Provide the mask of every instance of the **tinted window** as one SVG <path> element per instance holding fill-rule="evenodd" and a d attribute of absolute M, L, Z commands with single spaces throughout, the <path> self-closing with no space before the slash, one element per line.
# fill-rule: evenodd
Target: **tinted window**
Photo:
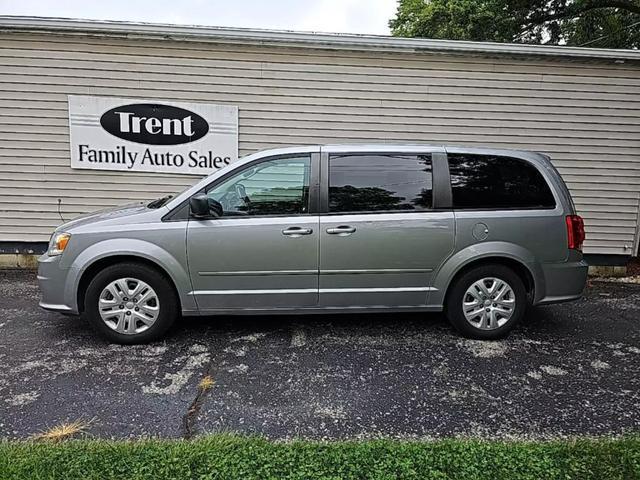
<path fill-rule="evenodd" d="M 308 212 L 310 162 L 309 156 L 292 158 L 284 158 L 266 161 L 242 170 L 209 190 L 207 195 L 221 203 L 224 211 L 223 216 L 280 215 L 304 214 Z"/>
<path fill-rule="evenodd" d="M 336 212 L 393 211 L 395 210 L 418 211 L 432 208 L 432 173 L 430 155 L 343 155 L 331 156 L 329 164 L 329 211 Z"/>
<path fill-rule="evenodd" d="M 454 208 L 487 209 L 531 208 L 551 208 L 555 206 L 555 201 L 549 187 L 539 171 L 532 164 L 516 158 L 480 155 L 458 154 L 448 154 L 452 186 L 453 202 Z"/>

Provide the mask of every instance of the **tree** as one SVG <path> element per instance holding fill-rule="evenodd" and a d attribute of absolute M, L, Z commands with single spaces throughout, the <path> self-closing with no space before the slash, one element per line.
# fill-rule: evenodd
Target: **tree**
<path fill-rule="evenodd" d="M 424 0 L 399 0 L 396 16 L 389 22 L 394 36 L 421 37 L 441 39 L 550 44 L 558 44 L 607 48 L 640 48 L 640 0 Z"/>

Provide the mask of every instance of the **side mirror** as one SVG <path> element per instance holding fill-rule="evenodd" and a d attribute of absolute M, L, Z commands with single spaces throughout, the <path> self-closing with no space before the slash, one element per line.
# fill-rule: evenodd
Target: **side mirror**
<path fill-rule="evenodd" d="M 190 211 L 193 217 L 203 219 L 220 217 L 223 213 L 222 205 L 214 199 L 210 199 L 206 194 L 198 194 L 190 198 Z"/>
<path fill-rule="evenodd" d="M 208 198 L 209 210 L 210 214 L 215 217 L 219 217 L 223 216 L 223 208 L 221 203 L 214 199 Z"/>

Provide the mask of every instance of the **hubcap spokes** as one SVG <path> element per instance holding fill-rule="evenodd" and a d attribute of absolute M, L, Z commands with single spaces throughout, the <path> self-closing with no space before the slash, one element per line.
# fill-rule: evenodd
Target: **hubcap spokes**
<path fill-rule="evenodd" d="M 160 305 L 156 292 L 146 283 L 138 279 L 132 278 L 122 278 L 109 283 L 100 294 L 98 305 L 100 316 L 107 326 L 119 333 L 132 335 L 143 332 L 149 328 L 158 318 Z"/>
<path fill-rule="evenodd" d="M 510 285 L 501 279 L 491 278 L 484 278 L 473 283 L 467 290 L 464 295 L 462 304 L 464 316 L 469 323 L 475 327 L 484 330 L 492 330 L 500 327 L 507 323 L 512 316 L 515 308 L 515 295 Z"/>

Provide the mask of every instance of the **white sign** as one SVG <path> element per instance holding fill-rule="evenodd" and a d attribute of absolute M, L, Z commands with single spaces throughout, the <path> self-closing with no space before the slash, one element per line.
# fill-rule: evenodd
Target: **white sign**
<path fill-rule="evenodd" d="M 170 102 L 87 96 L 69 96 L 69 114 L 71 161 L 71 168 L 163 173 L 174 173 L 206 175 L 238 159 L 238 110 L 236 106 Z"/>

